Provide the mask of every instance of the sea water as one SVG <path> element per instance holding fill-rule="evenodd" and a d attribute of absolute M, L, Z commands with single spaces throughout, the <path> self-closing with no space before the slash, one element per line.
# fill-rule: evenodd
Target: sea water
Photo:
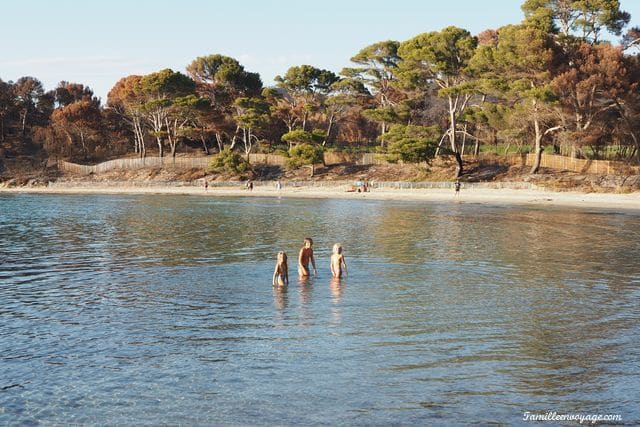
<path fill-rule="evenodd" d="M 526 424 L 526 414 L 616 414 L 627 424 L 640 424 L 640 266 L 640 213 L 541 207 L 492 206 L 479 204 L 317 199 L 239 198 L 144 195 L 0 195 L 0 423 L 13 425 L 120 424 L 304 425 L 309 424 Z M 297 256 L 305 237 L 313 237 L 318 276 L 300 281 L 296 275 Z M 290 284 L 285 290 L 271 288 L 276 253 L 282 249 L 289 255 Z M 340 281 L 330 279 L 329 252 L 335 242 L 343 244 L 349 275 Z"/>

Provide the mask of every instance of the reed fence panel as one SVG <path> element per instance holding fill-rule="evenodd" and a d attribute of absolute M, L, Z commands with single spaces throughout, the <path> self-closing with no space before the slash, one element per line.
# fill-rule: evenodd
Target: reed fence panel
<path fill-rule="evenodd" d="M 100 173 L 117 169 L 165 168 L 186 169 L 191 169 L 195 168 L 206 169 L 209 165 L 213 156 L 206 157 L 154 157 L 117 159 L 94 165 L 83 165 L 62 161 L 58 161 L 58 168 L 62 171 L 86 175 Z M 632 165 L 618 161 L 579 159 L 559 155 L 543 154 L 541 160 L 541 167 L 557 170 L 563 170 L 581 173 L 608 174 L 614 173 L 633 174 L 640 174 L 640 166 Z M 343 163 L 354 163 L 360 165 L 375 165 L 385 164 L 389 163 L 376 153 L 365 153 L 359 154 L 328 152 L 325 155 L 325 162 L 328 166 Z M 506 164 L 524 166 L 532 166 L 535 160 L 535 154 L 513 154 L 504 156 L 488 155 L 481 155 L 472 157 L 486 163 Z M 282 166 L 287 164 L 287 157 L 274 154 L 249 154 L 249 163 Z"/>

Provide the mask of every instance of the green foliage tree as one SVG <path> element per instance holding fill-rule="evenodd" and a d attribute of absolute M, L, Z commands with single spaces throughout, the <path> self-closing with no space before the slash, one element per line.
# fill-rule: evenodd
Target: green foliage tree
<path fill-rule="evenodd" d="M 320 143 L 324 140 L 325 136 L 324 132 L 315 128 L 312 132 L 305 131 L 301 129 L 296 129 L 287 133 L 282 136 L 281 141 L 289 143 L 289 149 L 291 149 L 295 143 L 296 144 L 304 143 L 311 144 L 315 143 L 316 144 Z"/>
<path fill-rule="evenodd" d="M 250 164 L 240 155 L 229 148 L 226 147 L 216 155 L 215 155 L 211 161 L 209 169 L 210 172 L 226 172 L 232 174 L 240 174 L 249 171 L 251 168 Z"/>
<path fill-rule="evenodd" d="M 208 99 L 199 97 L 193 94 L 181 97 L 176 97 L 173 101 L 169 116 L 166 121 L 167 137 L 171 152 L 171 156 L 175 158 L 177 145 L 179 141 L 185 137 L 190 137 L 193 133 L 193 128 L 198 122 L 200 112 L 207 108 L 209 104 Z"/>
<path fill-rule="evenodd" d="M 619 0 L 526 0 L 521 7 L 525 15 L 526 22 L 546 32 L 558 34 L 561 38 L 563 44 L 571 43 L 573 37 L 592 44 L 599 43 L 601 34 L 605 30 L 615 35 L 620 35 L 623 29 L 630 22 L 630 15 L 626 12 L 621 10 Z"/>
<path fill-rule="evenodd" d="M 6 133 L 6 125 L 7 119 L 16 109 L 16 103 L 15 96 L 13 88 L 13 84 L 5 82 L 0 79 L 0 142 L 4 142 Z"/>
<path fill-rule="evenodd" d="M 424 33 L 402 43 L 397 52 L 402 59 L 399 76 L 406 87 L 417 86 L 435 82 L 440 89 L 438 94 L 448 100 L 448 116 L 449 125 L 448 134 L 451 151 L 455 156 L 457 162 L 456 177 L 460 176 L 463 172 L 461 149 L 457 141 L 457 123 L 473 94 L 472 87 L 468 84 L 473 78 L 468 67 L 469 61 L 475 53 L 477 41 L 468 31 L 455 27 L 448 27 L 439 32 Z"/>
<path fill-rule="evenodd" d="M 54 94 L 55 103 L 60 107 L 67 106 L 75 102 L 82 101 L 89 101 L 93 103 L 98 107 L 100 106 L 100 102 L 98 98 L 94 96 L 93 91 L 88 87 L 80 83 L 72 83 L 64 81 L 61 81 L 53 92 Z"/>
<path fill-rule="evenodd" d="M 371 92 L 374 100 L 374 108 L 379 108 L 383 110 L 388 110 L 393 108 L 399 101 L 403 95 L 393 86 L 401 57 L 398 52 L 400 42 L 389 40 L 376 43 L 361 50 L 351 58 L 352 62 L 358 65 L 357 67 L 348 67 L 343 69 L 340 74 L 346 77 L 360 82 Z M 380 134 L 385 135 L 387 128 L 387 122 L 381 121 L 381 129 Z M 384 144 L 384 136 L 380 141 Z"/>
<path fill-rule="evenodd" d="M 302 65 L 289 68 L 284 76 L 275 76 L 276 86 L 282 90 L 277 99 L 285 100 L 291 112 L 289 116 L 293 115 L 296 119 L 292 124 L 290 119 L 288 124 L 291 124 L 290 131 L 298 120 L 301 122 L 302 129 L 306 131 L 308 118 L 310 113 L 319 109 L 323 102 L 325 97 L 330 93 L 332 84 L 340 79 L 332 71 L 320 69 L 309 65 Z"/>
<path fill-rule="evenodd" d="M 139 154 L 142 159 L 146 156 L 146 150 L 144 122 L 144 105 L 145 99 L 140 82 L 143 76 L 131 75 L 119 80 L 109 92 L 107 96 L 107 107 L 121 117 L 128 125 L 134 137 L 134 152 Z"/>
<path fill-rule="evenodd" d="M 40 124 L 44 124 L 48 119 L 53 109 L 53 99 L 45 93 L 44 88 L 41 81 L 33 77 L 20 77 L 13 85 L 13 94 L 20 117 L 19 117 L 22 138 L 26 138 L 26 132 L 29 125 Z"/>
<path fill-rule="evenodd" d="M 438 126 L 434 125 L 429 127 L 413 125 L 393 125 L 386 136 L 388 143 L 388 160 L 400 160 L 413 163 L 428 162 L 435 154 L 441 130 Z"/>
<path fill-rule="evenodd" d="M 209 99 L 210 103 L 209 108 L 198 109 L 198 115 L 195 124 L 200 130 L 201 139 L 211 131 L 215 136 L 220 151 L 223 147 L 225 139 L 230 140 L 232 150 L 235 145 L 240 127 L 234 123 L 233 116 L 236 112 L 234 101 L 241 97 L 259 97 L 262 90 L 262 82 L 258 74 L 246 71 L 236 59 L 222 55 L 216 54 L 196 58 L 187 67 L 187 73 L 196 81 L 198 96 Z M 203 143 L 206 151 L 206 142 Z"/>
<path fill-rule="evenodd" d="M 549 34 L 535 26 L 527 25 L 511 25 L 503 27 L 498 31 L 498 39 L 496 45 L 480 45 L 470 62 L 470 66 L 478 76 L 477 87 L 482 92 L 503 98 L 511 105 L 518 103 L 526 108 L 520 109 L 525 117 L 529 117 L 533 128 L 536 159 L 530 173 L 538 173 L 543 147 L 543 137 L 559 129 L 549 117 L 548 108 L 557 98 L 551 87 L 553 67 L 554 63 L 560 55 L 555 46 L 553 39 Z"/>
<path fill-rule="evenodd" d="M 289 152 L 290 158 L 288 163 L 290 167 L 296 168 L 305 165 L 311 165 L 311 177 L 313 177 L 315 172 L 315 165 L 323 162 L 323 150 L 321 146 L 314 144 L 306 143 L 302 143 L 293 147 Z"/>
<path fill-rule="evenodd" d="M 492 102 L 484 101 L 476 105 L 468 108 L 465 114 L 465 120 L 471 122 L 475 128 L 475 132 L 473 136 L 475 142 L 474 155 L 478 155 L 480 151 L 480 142 L 487 144 L 494 145 L 497 150 L 498 142 L 498 136 L 499 132 L 507 127 L 506 118 L 511 108 L 509 105 Z"/>
<path fill-rule="evenodd" d="M 176 119 L 175 112 L 180 110 L 172 109 L 177 99 L 190 95 L 195 94 L 195 82 L 187 76 L 179 72 L 175 72 L 170 69 L 166 69 L 143 76 L 140 80 L 140 85 L 141 91 L 144 95 L 145 102 L 142 106 L 142 110 L 151 127 L 152 134 L 156 139 L 159 150 L 159 156 L 163 158 L 164 150 L 163 138 L 167 137 L 170 141 L 175 141 L 177 127 L 170 124 Z M 172 155 L 175 155 L 174 145 L 172 145 Z"/>
<path fill-rule="evenodd" d="M 215 54 L 201 57 L 198 57 L 189 64 L 186 69 L 188 74 L 192 77 L 197 84 L 202 85 L 199 89 L 208 95 L 213 105 L 222 106 L 228 105 L 232 103 L 234 99 L 240 96 L 258 96 L 262 89 L 262 82 L 258 74 L 246 71 L 244 68 L 236 59 L 219 54 Z"/>
<path fill-rule="evenodd" d="M 257 134 L 270 122 L 269 105 L 264 99 L 258 98 L 249 98 L 244 97 L 236 99 L 235 103 L 236 109 L 235 120 L 241 130 L 241 138 L 244 145 L 245 154 L 248 159 L 254 143 L 258 142 L 258 138 Z"/>
<path fill-rule="evenodd" d="M 326 135 L 321 145 L 325 146 L 332 134 L 335 125 L 339 122 L 351 111 L 355 111 L 359 114 L 366 106 L 371 97 L 371 95 L 362 82 L 348 78 L 343 78 L 332 84 L 330 93 L 325 100 L 323 104 L 323 111 L 327 118 L 327 126 Z"/>

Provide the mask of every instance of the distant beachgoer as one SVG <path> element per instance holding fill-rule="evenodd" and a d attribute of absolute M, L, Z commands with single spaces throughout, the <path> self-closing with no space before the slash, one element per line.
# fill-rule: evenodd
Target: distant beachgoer
<path fill-rule="evenodd" d="M 205 191 L 208 191 L 208 183 L 207 179 L 204 179 L 204 185 Z"/>
<path fill-rule="evenodd" d="M 455 192 L 455 196 L 458 197 L 460 192 L 461 184 L 459 180 L 456 180 L 455 185 L 454 183 Z"/>
<path fill-rule="evenodd" d="M 282 287 L 288 285 L 288 269 L 287 256 L 284 251 L 278 252 L 272 281 L 273 286 L 277 286 Z"/>
<path fill-rule="evenodd" d="M 345 277 L 347 274 L 347 268 L 345 259 L 342 247 L 339 243 L 335 243 L 333 247 L 333 253 L 331 257 L 330 268 L 331 268 L 332 276 L 335 278 L 341 278 L 343 271 L 343 266 Z"/>
<path fill-rule="evenodd" d="M 313 241 L 310 237 L 305 237 L 303 245 L 299 253 L 298 262 L 298 272 L 301 277 L 309 276 L 309 260 L 312 263 L 314 276 L 317 275 L 316 266 L 313 251 Z"/>
<path fill-rule="evenodd" d="M 279 179 L 276 183 L 276 190 L 280 191 L 282 189 L 282 185 L 280 180 Z"/>
<path fill-rule="evenodd" d="M 253 189 L 253 183 L 252 181 L 248 181 L 246 185 L 246 189 L 250 191 L 254 190 Z"/>

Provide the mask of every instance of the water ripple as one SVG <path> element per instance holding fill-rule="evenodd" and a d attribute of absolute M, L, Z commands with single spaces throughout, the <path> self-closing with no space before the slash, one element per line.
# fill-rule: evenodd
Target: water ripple
<path fill-rule="evenodd" d="M 524 411 L 619 413 L 627 423 L 640 419 L 637 408 L 640 353 L 636 346 L 639 329 L 638 215 L 560 210 L 371 201 L 238 199 L 148 196 L 0 196 L 0 424 L 55 424 L 445 424 L 454 419 L 480 423 L 518 423 Z M 296 257 L 304 236 L 314 236 L 319 275 L 299 282 L 295 275 Z M 343 242 L 350 275 L 338 283 L 329 279 L 328 258 L 334 242 Z M 272 289 L 271 282 L 276 251 L 289 253 L 291 282 L 285 289 Z"/>

